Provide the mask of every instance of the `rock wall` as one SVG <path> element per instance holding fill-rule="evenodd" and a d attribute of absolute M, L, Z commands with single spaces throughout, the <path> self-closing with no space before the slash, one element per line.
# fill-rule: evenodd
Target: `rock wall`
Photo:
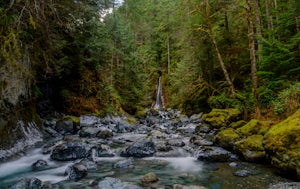
<path fill-rule="evenodd" d="M 23 151 L 29 146 L 34 144 L 39 141 L 41 141 L 43 136 L 41 126 L 41 120 L 37 115 L 34 107 L 26 106 L 24 108 L 20 109 L 15 108 L 14 111 L 1 116 L 0 119 L 0 162 L 17 154 Z"/>

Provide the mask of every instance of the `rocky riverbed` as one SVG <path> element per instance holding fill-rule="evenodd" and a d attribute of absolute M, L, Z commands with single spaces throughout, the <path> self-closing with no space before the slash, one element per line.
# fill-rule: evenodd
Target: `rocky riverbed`
<path fill-rule="evenodd" d="M 222 189 L 241 188 L 245 189 L 262 188 L 300 188 L 300 184 L 290 179 L 279 176 L 274 169 L 267 164 L 258 164 L 245 162 L 242 153 L 233 154 L 231 149 L 230 141 L 223 141 L 224 137 L 220 137 L 220 124 L 224 122 L 215 122 L 209 119 L 207 115 L 196 114 L 189 117 L 180 113 L 179 111 L 170 109 L 165 111 L 149 111 L 141 119 L 125 116 L 113 116 L 99 117 L 92 115 L 85 115 L 78 117 L 66 116 L 45 120 L 43 122 L 44 133 L 47 133 L 44 140 L 18 158 L 0 164 L 0 184 L 2 188 L 21 189 L 37 189 L 84 188 L 113 189 L 162 188 L 185 189 Z"/>

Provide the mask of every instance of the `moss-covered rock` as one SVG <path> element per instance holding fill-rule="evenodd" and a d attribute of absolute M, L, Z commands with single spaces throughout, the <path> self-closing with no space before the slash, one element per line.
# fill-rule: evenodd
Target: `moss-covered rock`
<path fill-rule="evenodd" d="M 234 150 L 238 153 L 242 155 L 247 161 L 254 162 L 258 162 L 264 160 L 265 160 L 265 151 L 263 145 L 263 136 L 261 135 L 253 135 L 239 141 L 234 144 Z"/>
<path fill-rule="evenodd" d="M 213 109 L 210 113 L 206 114 L 202 114 L 204 115 L 202 117 L 204 121 L 210 124 L 214 127 L 216 128 L 220 128 L 229 124 L 230 124 L 230 122 L 234 120 L 239 116 L 241 112 L 239 110 L 235 109 Z"/>
<path fill-rule="evenodd" d="M 229 128 L 221 131 L 216 135 L 215 139 L 215 143 L 224 148 L 229 150 L 233 149 L 234 143 L 240 140 L 240 136 L 237 134 L 233 128 Z"/>
<path fill-rule="evenodd" d="M 247 124 L 247 122 L 243 120 L 239 120 L 239 121 L 231 123 L 229 126 L 231 128 L 236 129 L 241 127 Z"/>
<path fill-rule="evenodd" d="M 256 134 L 263 135 L 268 131 L 271 126 L 271 124 L 270 123 L 266 121 L 262 121 L 254 119 L 252 119 L 245 125 L 237 129 L 237 133 L 241 134 L 240 135 L 245 137 L 250 136 Z"/>
<path fill-rule="evenodd" d="M 300 179 L 300 109 L 285 120 L 273 126 L 266 134 L 263 141 L 267 154 L 270 158 L 273 165 L 283 170 L 288 171 L 297 172 L 298 179 Z"/>

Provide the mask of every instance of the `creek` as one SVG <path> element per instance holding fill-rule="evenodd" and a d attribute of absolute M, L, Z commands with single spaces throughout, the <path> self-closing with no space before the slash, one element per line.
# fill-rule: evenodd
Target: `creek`
<path fill-rule="evenodd" d="M 292 181 L 276 174 L 276 170 L 267 165 L 243 162 L 238 156 L 218 147 L 214 146 L 212 139 L 215 132 L 202 122 L 200 115 L 186 116 L 175 110 L 148 112 L 147 116 L 130 124 L 126 116 L 109 116 L 102 118 L 91 115 L 81 116 L 78 125 L 65 118 L 54 119 L 44 121 L 44 127 L 49 136 L 42 141 L 37 143 L 22 154 L 9 161 L 0 163 L 0 188 L 16 188 L 67 189 L 100 188 L 156 188 L 235 189 L 260 189 L 267 188 L 274 184 Z M 141 178 L 148 173 L 154 173 L 160 181 L 148 184 L 141 183 Z M 77 164 L 81 165 L 83 174 L 71 167 Z M 195 129 L 201 124 L 201 131 L 196 134 Z M 120 180 L 108 181 L 107 178 L 115 178 Z M 41 164 L 37 164 L 38 161 L 45 162 Z M 194 142 L 196 136 L 198 143 Z M 108 183 L 103 186 L 104 181 Z"/>

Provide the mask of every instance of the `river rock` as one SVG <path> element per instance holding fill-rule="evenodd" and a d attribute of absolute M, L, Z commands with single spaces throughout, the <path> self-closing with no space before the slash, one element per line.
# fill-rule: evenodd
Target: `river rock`
<path fill-rule="evenodd" d="M 195 129 L 195 133 L 197 134 L 202 133 L 208 133 L 212 130 L 211 129 L 210 125 L 205 123 L 200 123 L 202 124 L 198 124 Z"/>
<path fill-rule="evenodd" d="M 64 161 L 74 160 L 87 157 L 88 153 L 88 151 L 86 148 L 86 144 L 85 144 L 81 142 L 65 142 L 67 143 L 63 143 L 55 147 L 52 152 L 51 157 L 53 160 Z"/>
<path fill-rule="evenodd" d="M 213 142 L 203 138 L 203 137 L 196 135 L 195 135 L 191 137 L 189 141 L 191 142 L 189 143 L 191 143 L 198 146 L 212 146 L 213 144 Z"/>
<path fill-rule="evenodd" d="M 195 133 L 195 129 L 197 125 L 193 123 L 188 123 L 190 124 L 184 125 L 184 126 L 177 129 L 177 131 L 183 134 L 191 135 Z"/>
<path fill-rule="evenodd" d="M 92 149 L 96 150 L 95 151 L 95 154 L 94 155 L 98 157 L 114 157 L 115 155 L 115 154 L 110 148 L 108 145 L 101 144 L 96 147 Z"/>
<path fill-rule="evenodd" d="M 153 155 L 156 151 L 154 142 L 150 139 L 149 139 L 144 138 L 134 143 L 121 152 L 121 154 L 120 155 L 124 157 L 139 157 L 137 158 L 146 157 L 153 156 Z"/>
<path fill-rule="evenodd" d="M 105 139 L 109 138 L 113 136 L 113 131 L 111 129 L 104 127 L 100 127 L 100 130 L 97 134 L 97 138 L 104 139 Z"/>
<path fill-rule="evenodd" d="M 101 128 L 93 126 L 84 126 L 83 128 L 82 126 L 79 132 L 79 136 L 82 137 L 96 137 L 96 136 L 101 130 Z"/>
<path fill-rule="evenodd" d="M 47 161 L 43 160 L 37 160 L 36 162 L 32 164 L 32 170 L 34 171 L 38 171 L 46 169 L 48 166 L 48 165 Z"/>
<path fill-rule="evenodd" d="M 297 173 L 298 180 L 300 180 L 300 134 L 299 136 L 300 130 L 300 109 L 289 117 L 281 122 L 271 127 L 269 131 L 265 134 L 263 143 L 266 150 L 268 156 L 271 160 L 271 164 L 283 171 L 286 171 L 290 173 Z"/>
<path fill-rule="evenodd" d="M 88 126 L 93 126 L 99 123 L 101 123 L 101 119 L 99 117 L 92 115 L 83 115 L 79 117 L 80 121 L 80 125 L 81 127 Z"/>
<path fill-rule="evenodd" d="M 206 146 L 200 148 L 196 155 L 197 159 L 202 161 L 217 162 L 223 162 L 232 161 L 232 160 L 236 159 L 236 157 L 228 151 L 220 147 L 210 146 Z"/>
<path fill-rule="evenodd" d="M 261 135 L 253 135 L 239 141 L 234 144 L 234 150 L 238 153 L 242 154 L 242 155 L 245 159 L 246 160 L 250 162 L 261 162 L 265 160 L 266 153 L 262 143 L 263 139 L 263 136 Z"/>
<path fill-rule="evenodd" d="M 83 178 L 87 176 L 88 174 L 86 166 L 81 163 L 76 163 L 68 167 L 67 168 L 65 172 L 66 175 L 68 175 L 68 179 L 71 180 L 72 180 L 76 181 Z"/>
<path fill-rule="evenodd" d="M 150 186 L 154 184 L 159 181 L 159 179 L 155 173 L 147 173 L 147 174 L 143 176 L 140 180 L 142 185 L 145 186 Z M 152 186 L 151 188 L 153 188 Z"/>
<path fill-rule="evenodd" d="M 73 120 L 69 118 L 65 118 L 61 119 L 56 122 L 55 129 L 57 132 L 63 135 L 68 134 L 73 134 L 75 130 L 74 129 Z"/>
<path fill-rule="evenodd" d="M 134 185 L 133 185 L 126 183 L 123 182 L 119 179 L 114 178 L 110 177 L 106 177 L 106 178 L 98 183 L 97 188 L 98 189 L 142 189 L 141 187 Z"/>
<path fill-rule="evenodd" d="M 246 177 L 250 175 L 252 173 L 250 171 L 246 170 L 239 170 L 235 172 L 234 171 L 234 175 L 238 177 Z"/>
<path fill-rule="evenodd" d="M 20 180 L 9 189 L 41 189 L 42 187 L 42 181 L 36 178 L 23 178 Z"/>
<path fill-rule="evenodd" d="M 196 186 L 194 185 L 190 186 L 186 186 L 179 184 L 174 184 L 173 187 L 173 189 L 208 189 L 206 187 L 202 186 Z"/>
<path fill-rule="evenodd" d="M 182 138 L 175 138 L 167 140 L 167 144 L 171 146 L 180 147 L 186 146 L 185 145 L 185 144 L 182 140 Z"/>
<path fill-rule="evenodd" d="M 130 159 L 121 160 L 114 164 L 114 168 L 120 169 L 129 168 L 134 168 L 133 161 L 133 159 L 132 158 L 128 158 Z"/>
<path fill-rule="evenodd" d="M 268 189 L 300 189 L 300 182 L 288 182 L 286 183 L 282 183 L 274 184 L 269 186 Z"/>
<path fill-rule="evenodd" d="M 125 122 L 126 121 L 122 121 L 117 123 L 115 128 L 114 131 L 114 132 L 119 133 L 126 133 L 131 132 L 135 129 L 133 125 L 130 124 Z"/>

